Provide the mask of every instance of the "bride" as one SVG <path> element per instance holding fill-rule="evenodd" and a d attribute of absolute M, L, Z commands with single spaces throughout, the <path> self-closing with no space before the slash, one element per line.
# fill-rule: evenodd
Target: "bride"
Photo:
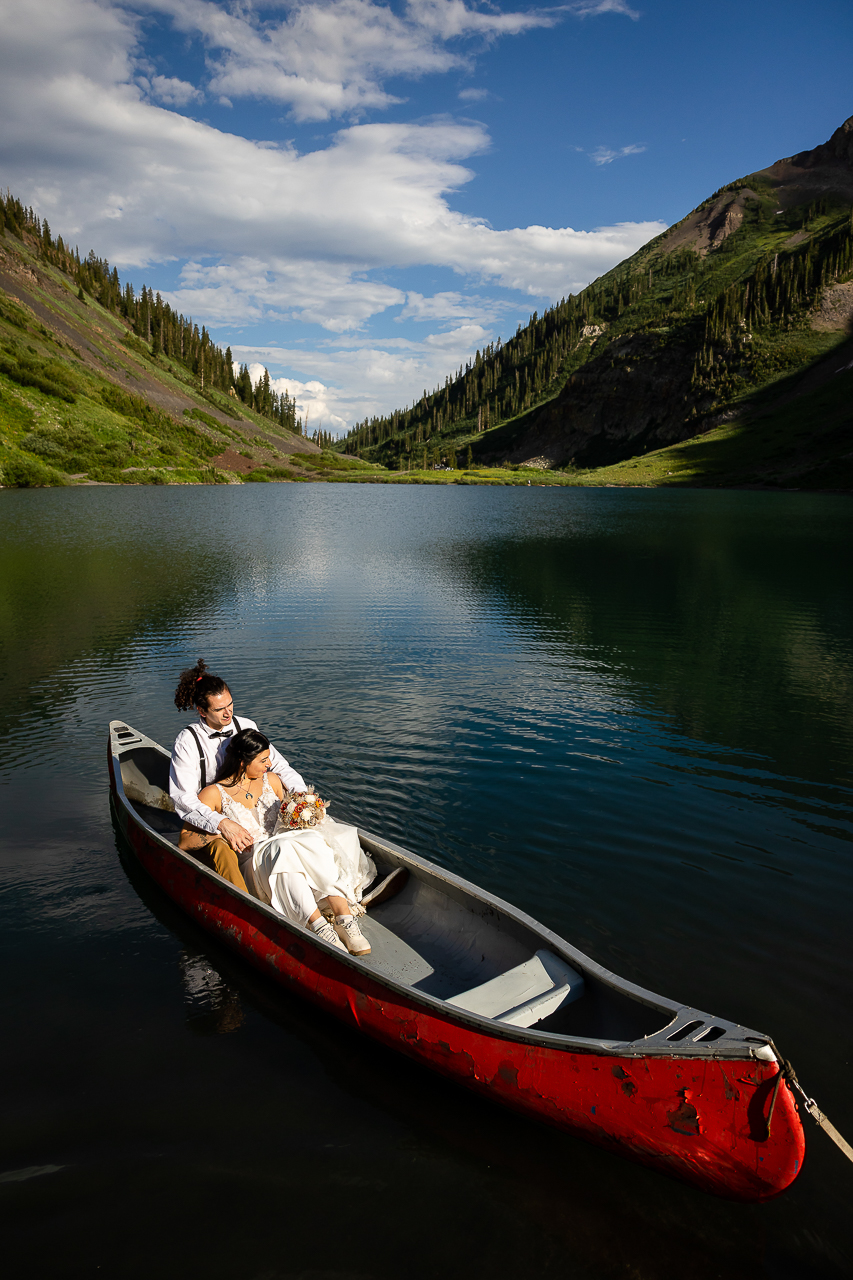
<path fill-rule="evenodd" d="M 270 741 L 256 729 L 245 729 L 231 738 L 213 783 L 199 793 L 200 802 L 240 824 L 256 838 L 252 846 L 239 854 L 240 868 L 250 892 L 295 923 L 309 927 L 328 942 L 361 957 L 371 950 L 353 914 L 364 890 L 377 874 L 371 858 L 361 849 L 356 828 L 327 817 L 315 827 L 273 834 L 285 790 L 278 776 L 270 771 Z M 333 918 L 331 923 L 322 915 L 317 903 L 326 899 Z"/>

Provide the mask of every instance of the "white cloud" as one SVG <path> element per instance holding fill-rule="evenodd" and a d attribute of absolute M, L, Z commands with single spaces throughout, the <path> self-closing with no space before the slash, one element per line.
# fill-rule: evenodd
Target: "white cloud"
<path fill-rule="evenodd" d="M 203 94 L 189 82 L 173 77 L 167 77 L 160 75 L 155 75 L 150 82 L 152 96 L 168 105 L 179 106 L 185 106 L 191 101 L 203 99 Z"/>
<path fill-rule="evenodd" d="M 308 352 L 297 348 L 232 344 L 232 356 L 239 364 L 246 363 L 255 382 L 263 374 L 264 366 L 270 369 L 272 386 L 279 391 L 286 389 L 296 400 L 299 414 L 310 413 L 311 431 L 319 426 L 334 432 L 374 414 L 409 404 L 440 383 L 488 342 L 492 335 L 482 325 L 462 325 L 449 332 L 431 334 L 419 342 L 399 338 L 376 346 L 352 338 L 335 340 L 334 345 Z M 295 366 L 304 370 L 305 380 L 276 376 L 276 369 Z"/>
<path fill-rule="evenodd" d="M 611 163 L 615 160 L 630 155 L 643 153 L 647 147 L 639 145 L 629 145 L 621 148 L 611 149 L 604 146 L 598 147 L 595 151 L 590 153 L 590 158 L 594 164 L 600 166 Z"/>
<path fill-rule="evenodd" d="M 489 95 L 489 91 L 484 88 L 469 87 L 459 92 L 458 97 L 461 101 L 470 102 L 485 100 Z"/>
<path fill-rule="evenodd" d="M 508 304 L 476 294 L 466 294 L 450 291 L 441 292 L 428 297 L 414 291 L 409 291 L 406 296 L 406 303 L 398 317 L 398 321 L 410 320 L 423 321 L 440 321 L 475 317 L 490 322 L 494 320 L 506 309 Z"/>
<path fill-rule="evenodd" d="M 0 50 L 0 158 L 4 182 L 85 253 L 91 246 L 126 270 L 167 262 L 183 263 L 179 284 L 168 296 L 176 307 L 209 325 L 284 320 L 319 325 L 344 345 L 312 353 L 294 349 L 292 369 L 306 382 L 321 381 L 328 411 L 343 416 L 386 409 L 431 387 L 487 338 L 507 302 L 486 293 L 496 287 L 517 291 L 540 303 L 581 288 L 663 229 L 662 222 L 623 223 L 590 231 L 534 226 L 500 229 L 451 207 L 452 194 L 471 180 L 470 160 L 490 145 L 485 127 L 442 118 L 426 123 L 367 123 L 341 128 L 328 143 L 308 152 L 229 134 L 150 101 L 153 94 L 175 106 L 201 92 L 182 79 L 153 74 L 141 44 L 144 27 L 132 12 L 92 0 L 0 0 L 4 37 Z M 415 46 L 413 32 L 434 52 L 436 70 L 458 56 L 441 42 L 468 33 L 484 40 L 553 20 L 547 13 L 507 14 L 468 8 L 461 0 L 412 0 L 401 18 L 367 0 L 343 0 L 292 8 L 285 23 L 262 29 L 250 8 L 229 10 L 204 0 L 168 0 L 189 30 L 209 29 L 214 81 L 220 88 L 285 26 L 302 40 L 303 71 L 321 85 L 356 86 L 357 59 L 345 46 L 363 20 L 366 74 L 357 93 L 373 93 L 380 70 L 405 68 Z M 396 307 L 403 319 L 429 322 L 437 330 L 417 344 L 352 338 L 371 318 Z M 460 286 L 428 297 L 394 281 L 408 269 L 427 266 L 452 270 Z M 399 34 L 397 52 L 380 53 L 382 31 Z M 321 59 L 323 32 L 327 33 L 328 62 Z"/>
<path fill-rule="evenodd" d="M 468 55 L 447 43 L 474 39 L 481 44 L 539 27 L 554 27 L 566 14 L 562 7 L 511 13 L 470 7 L 462 0 L 409 0 L 401 14 L 373 0 L 326 0 L 291 4 L 283 19 L 271 22 L 248 6 L 227 10 L 212 0 L 140 0 L 140 5 L 168 14 L 179 31 L 202 38 L 208 51 L 209 92 L 227 101 L 246 97 L 266 99 L 286 104 L 297 121 L 319 121 L 342 115 L 357 116 L 370 109 L 384 109 L 402 101 L 385 90 L 382 81 L 389 76 L 420 77 L 467 66 Z"/>
<path fill-rule="evenodd" d="M 569 6 L 570 10 L 579 17 L 596 16 L 609 13 L 619 14 L 635 20 L 639 20 L 640 14 L 629 6 L 624 0 L 578 0 Z"/>
<path fill-rule="evenodd" d="M 270 387 L 280 395 L 285 391 L 296 402 L 297 414 L 303 421 L 303 429 L 309 434 L 320 427 L 337 435 L 346 430 L 347 420 L 335 412 L 335 395 L 322 381 L 314 380 L 305 382 L 285 377 L 274 378 L 270 377 Z M 266 365 L 256 361 L 248 364 L 249 373 L 254 385 L 261 381 Z"/>
<path fill-rule="evenodd" d="M 181 287 L 163 293 L 164 298 L 180 311 L 209 317 L 214 322 L 239 324 L 264 320 L 295 320 L 319 324 L 331 332 L 345 332 L 359 327 L 373 315 L 405 302 L 405 292 L 377 281 L 361 278 L 351 264 L 326 261 L 320 256 L 301 255 L 292 260 L 273 251 L 265 260 L 248 256 L 234 257 L 207 265 L 194 261 L 187 263 L 181 271 Z"/>
<path fill-rule="evenodd" d="M 466 357 L 472 353 L 476 345 L 485 344 L 490 332 L 481 325 L 473 324 L 467 324 L 447 332 L 429 335 L 423 342 L 426 347 L 446 353 L 451 351 L 464 353 Z"/>

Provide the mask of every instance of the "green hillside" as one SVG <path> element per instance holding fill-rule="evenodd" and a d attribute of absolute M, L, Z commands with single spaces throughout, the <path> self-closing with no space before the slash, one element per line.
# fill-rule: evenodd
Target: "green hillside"
<path fill-rule="evenodd" d="M 577 295 L 536 316 L 507 343 L 493 345 L 415 406 L 356 425 L 339 447 L 396 469 L 422 468 L 470 451 L 476 463 L 511 462 L 572 471 L 577 483 L 613 483 L 598 471 L 702 436 L 706 444 L 678 455 L 690 459 L 690 482 L 756 483 L 764 459 L 777 484 L 817 466 L 825 487 L 847 487 L 845 454 L 853 444 L 853 425 L 846 413 L 843 394 L 823 389 L 837 351 L 850 335 L 853 301 L 853 117 L 824 145 L 737 181 L 714 193 L 686 218 Z M 658 483 L 670 469 L 661 463 L 646 467 L 644 483 Z M 771 425 L 776 401 L 780 411 L 793 397 L 802 403 L 784 409 L 778 430 Z M 832 432 L 821 430 L 826 399 L 832 400 Z M 744 437 L 760 419 L 765 433 L 747 446 Z"/>
<path fill-rule="evenodd" d="M 234 376 L 230 349 L 224 352 L 190 319 L 177 314 L 147 287 L 138 293 L 93 252 L 84 260 L 9 194 L 0 198 L 0 485 L 11 487 L 104 483 L 161 484 L 320 479 L 330 472 L 330 456 L 320 451 L 329 438 L 306 440 L 292 398 L 273 392 L 266 372 L 254 389 L 245 366 Z M 336 467 L 352 465 L 334 457 Z"/>

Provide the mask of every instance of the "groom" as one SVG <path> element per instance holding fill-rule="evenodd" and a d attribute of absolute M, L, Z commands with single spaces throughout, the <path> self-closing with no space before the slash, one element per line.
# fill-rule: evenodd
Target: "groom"
<path fill-rule="evenodd" d="M 199 722 L 183 729 L 176 738 L 170 764 L 169 788 L 176 812 L 183 822 L 215 837 L 204 849 L 219 874 L 242 889 L 246 888 L 236 855 L 253 844 L 253 836 L 237 822 L 218 813 L 201 803 L 198 798 L 199 791 L 212 782 L 224 756 L 228 740 L 236 733 L 247 728 L 257 729 L 255 721 L 234 715 L 231 692 L 224 680 L 209 673 L 204 662 L 200 660 L 195 668 L 183 672 L 175 694 L 175 703 L 180 711 L 197 710 Z M 287 790 L 307 790 L 305 781 L 271 744 L 270 751 L 271 767 Z"/>

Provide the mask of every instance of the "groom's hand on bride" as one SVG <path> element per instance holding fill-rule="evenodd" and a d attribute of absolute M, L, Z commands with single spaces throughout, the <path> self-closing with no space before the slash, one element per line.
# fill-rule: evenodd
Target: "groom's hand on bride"
<path fill-rule="evenodd" d="M 253 837 L 238 823 L 225 817 L 219 824 L 219 832 L 235 852 L 240 852 L 253 844 Z"/>

